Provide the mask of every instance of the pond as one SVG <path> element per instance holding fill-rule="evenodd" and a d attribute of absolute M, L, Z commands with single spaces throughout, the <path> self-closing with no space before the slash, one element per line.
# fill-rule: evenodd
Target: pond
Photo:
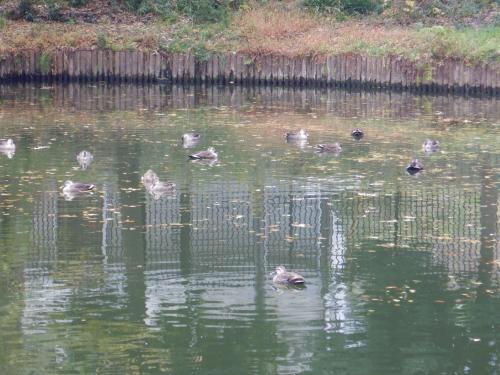
<path fill-rule="evenodd" d="M 500 249 L 498 243 L 498 194 L 500 163 L 500 101 L 494 98 L 430 97 L 402 93 L 307 90 L 261 87 L 205 87 L 67 84 L 63 85 L 0 85 L 0 137 L 14 139 L 16 152 L 0 154 L 0 337 L 0 373 L 9 374 L 498 374 L 500 363 Z M 305 288 L 287 288 L 273 284 L 271 274 L 279 264 L 306 277 Z M 177 186 L 164 194 L 149 194 L 140 181 L 148 168 Z M 60 187 L 66 179 L 96 184 L 94 194 L 64 195 Z M 187 155 L 213 145 L 219 156 L 216 162 L 190 162 Z M 309 138 L 305 143 L 286 143 L 283 134 L 301 128 L 308 130 Z M 184 148 L 180 137 L 187 131 L 198 131 L 202 138 L 194 148 Z M 316 153 L 314 144 L 340 142 L 341 152 Z M 404 168 L 417 157 L 425 170 L 411 176 Z M 82 149 L 92 153 L 93 160 L 82 168 L 75 157 Z M 439 147 L 425 152 L 421 146 L 426 139 L 440 140 Z M 365 136 L 358 141 L 350 135 L 353 128 L 362 128 Z"/>

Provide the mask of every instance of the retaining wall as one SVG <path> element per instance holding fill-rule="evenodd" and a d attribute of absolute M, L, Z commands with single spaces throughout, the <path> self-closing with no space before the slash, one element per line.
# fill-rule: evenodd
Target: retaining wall
<path fill-rule="evenodd" d="M 470 65 L 458 60 L 446 60 L 438 63 L 422 65 L 400 57 L 371 57 L 349 54 L 321 57 L 288 58 L 283 56 L 274 56 L 252 57 L 231 53 L 213 56 L 206 60 L 200 60 L 189 54 L 165 54 L 156 52 L 95 50 L 74 50 L 62 49 L 50 54 L 36 51 L 23 51 L 16 54 L 7 55 L 0 58 L 0 81 L 95 81 L 104 80 L 112 82 L 149 82 L 164 81 L 176 83 L 190 83 L 194 82 L 306 86 L 327 86 L 406 89 L 424 92 L 438 92 L 479 93 L 498 95 L 500 91 L 500 64 L 480 65 Z"/>

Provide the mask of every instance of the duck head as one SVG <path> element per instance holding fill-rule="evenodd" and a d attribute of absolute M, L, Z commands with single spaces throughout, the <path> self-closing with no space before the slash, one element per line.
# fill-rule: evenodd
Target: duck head
<path fill-rule="evenodd" d="M 277 266 L 275 270 L 276 274 L 281 274 L 285 272 L 286 272 L 286 268 L 282 266 Z"/>
<path fill-rule="evenodd" d="M 308 135 L 309 135 L 307 131 L 302 128 L 300 130 L 299 128 L 298 134 L 299 136 L 304 137 L 308 137 Z"/>
<path fill-rule="evenodd" d="M 73 181 L 71 180 L 66 180 L 60 188 L 64 190 L 68 188 L 73 185 Z"/>

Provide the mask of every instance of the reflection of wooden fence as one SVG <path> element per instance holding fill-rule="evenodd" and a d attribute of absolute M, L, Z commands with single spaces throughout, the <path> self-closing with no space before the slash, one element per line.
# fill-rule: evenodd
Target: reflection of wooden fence
<path fill-rule="evenodd" d="M 145 210 L 146 254 L 146 261 L 148 268 L 164 268 L 166 263 L 178 263 L 180 255 L 180 225 L 175 225 L 181 222 L 180 218 L 179 197 L 178 195 L 172 197 L 166 196 L 155 200 L 149 193 L 146 196 Z"/>
<path fill-rule="evenodd" d="M 391 247 L 404 247 L 411 251 L 425 251 L 431 253 L 435 262 L 447 268 L 450 272 L 477 271 L 480 254 L 480 192 L 460 190 L 456 188 L 443 187 L 443 189 L 381 194 L 373 196 L 358 196 L 354 193 L 344 193 L 334 208 L 345 229 L 350 244 L 368 239 L 376 245 Z"/>
<path fill-rule="evenodd" d="M 251 101 L 256 101 L 262 110 L 310 111 L 334 113 L 339 117 L 386 118 L 414 118 L 420 114 L 452 119 L 469 119 L 473 116 L 493 122 L 498 118 L 500 111 L 500 104 L 482 99 L 445 96 L 418 96 L 409 92 L 352 92 L 340 90 L 303 89 L 299 90 L 279 87 L 250 86 L 240 87 L 202 86 L 190 86 L 136 85 L 130 84 L 106 85 L 55 84 L 50 92 L 39 87 L 27 87 L 23 85 L 0 85 L 0 96 L 18 106 L 25 106 L 27 111 L 36 110 L 28 103 L 37 103 L 42 96 L 46 99 L 50 93 L 54 107 L 77 111 L 160 110 L 193 108 L 199 105 L 238 108 L 245 106 Z"/>
<path fill-rule="evenodd" d="M 104 185 L 103 190 L 104 190 L 102 220 L 103 222 L 102 231 L 102 243 L 101 247 L 104 258 L 107 262 L 114 263 L 116 262 L 121 263 L 123 254 L 122 228 L 122 217 L 121 212 L 120 195 L 113 186 Z"/>
<path fill-rule="evenodd" d="M 299 187 L 292 185 L 289 189 L 273 187 L 265 189 L 264 198 L 264 249 L 266 256 L 266 261 L 271 264 L 291 264 L 297 262 L 301 263 L 306 260 L 308 267 L 314 268 L 318 265 L 320 253 L 320 243 L 322 220 L 321 197 L 317 195 L 319 188 L 314 186 L 306 191 Z"/>
<path fill-rule="evenodd" d="M 348 54 L 324 57 L 307 57 L 289 58 L 282 56 L 265 56 L 252 58 L 239 54 L 214 55 L 206 60 L 197 60 L 193 55 L 167 54 L 137 51 L 75 50 L 63 49 L 50 54 L 34 51 L 22 51 L 17 54 L 5 55 L 0 61 L 0 80 L 28 80 L 93 81 L 104 80 L 126 82 L 146 82 L 162 80 L 172 82 L 247 83 L 271 85 L 366 87 L 371 88 L 389 87 L 422 91 L 444 91 L 460 92 L 469 91 L 498 94 L 500 87 L 500 70 L 496 64 L 470 65 L 458 60 L 449 59 L 438 63 L 420 65 L 415 62 L 396 56 L 377 57 Z"/>
<path fill-rule="evenodd" d="M 214 185 L 205 188 L 206 190 L 193 192 L 191 199 L 191 218 L 192 230 L 190 247 L 192 251 L 192 258 L 195 263 L 207 267 L 228 266 L 237 265 L 241 267 L 254 265 L 256 255 L 255 238 L 250 231 L 252 229 L 251 212 L 250 207 L 251 203 L 250 190 L 248 186 L 243 185 L 231 186 Z"/>
<path fill-rule="evenodd" d="M 395 192 L 379 192 L 370 196 L 351 191 L 323 193 L 317 185 L 271 185 L 263 188 L 258 203 L 249 186 L 226 183 L 195 188 L 189 194 L 164 197 L 157 200 L 147 196 L 145 214 L 146 263 L 149 269 L 163 268 L 168 263 L 177 268 L 180 263 L 187 262 L 191 267 L 244 269 L 253 268 L 258 261 L 264 261 L 266 266 L 271 268 L 278 264 L 288 264 L 317 271 L 323 258 L 329 267 L 338 268 L 349 262 L 345 256 L 347 250 L 351 254 L 365 247 L 353 246 L 368 241 L 375 246 L 428 253 L 435 264 L 445 267 L 452 273 L 477 272 L 481 257 L 480 191 L 462 189 L 446 186 L 442 188 Z M 54 262 L 57 257 L 56 235 L 58 222 L 57 213 L 57 195 L 54 191 L 40 194 L 34 203 L 32 241 L 30 263 L 37 265 Z M 105 188 L 103 220 L 103 252 L 107 259 L 120 263 L 123 256 L 122 230 L 119 193 Z M 500 260 L 500 252 L 497 245 L 492 259 Z M 499 270 L 495 264 L 493 278 L 498 280 Z M 252 215 L 256 212 L 262 212 L 256 218 Z"/>
<path fill-rule="evenodd" d="M 57 239 L 58 217 L 58 208 L 57 204 L 58 194 L 55 181 L 48 181 L 43 184 L 44 192 L 39 193 L 35 199 L 33 205 L 33 210 L 31 234 L 30 258 L 30 267 L 38 268 L 51 263 L 57 261 Z"/>

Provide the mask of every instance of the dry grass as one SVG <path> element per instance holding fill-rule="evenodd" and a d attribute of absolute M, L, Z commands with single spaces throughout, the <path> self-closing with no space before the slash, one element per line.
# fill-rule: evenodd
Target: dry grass
<path fill-rule="evenodd" d="M 134 23 L 130 24 L 77 24 L 73 25 L 61 23 L 35 23 L 19 21 L 7 21 L 0 35 L 0 54 L 11 52 L 23 49 L 35 49 L 49 52 L 57 48 L 63 47 L 79 49 L 88 49 L 97 47 L 98 36 L 106 42 L 106 47 L 114 50 L 135 49 L 142 49 L 147 50 L 158 49 L 161 38 L 165 37 L 169 32 L 168 28 L 153 24 Z"/>
<path fill-rule="evenodd" d="M 415 47 L 416 33 L 410 29 L 399 26 L 385 27 L 374 22 L 354 20 L 339 22 L 294 8 L 288 8 L 276 3 L 257 8 L 253 8 L 241 13 L 232 23 L 231 28 L 242 36 L 237 50 L 253 55 L 278 54 L 291 57 L 298 56 L 331 54 L 335 53 L 356 52 L 369 49 L 371 54 L 382 53 L 391 53 L 398 54 L 412 51 Z"/>

